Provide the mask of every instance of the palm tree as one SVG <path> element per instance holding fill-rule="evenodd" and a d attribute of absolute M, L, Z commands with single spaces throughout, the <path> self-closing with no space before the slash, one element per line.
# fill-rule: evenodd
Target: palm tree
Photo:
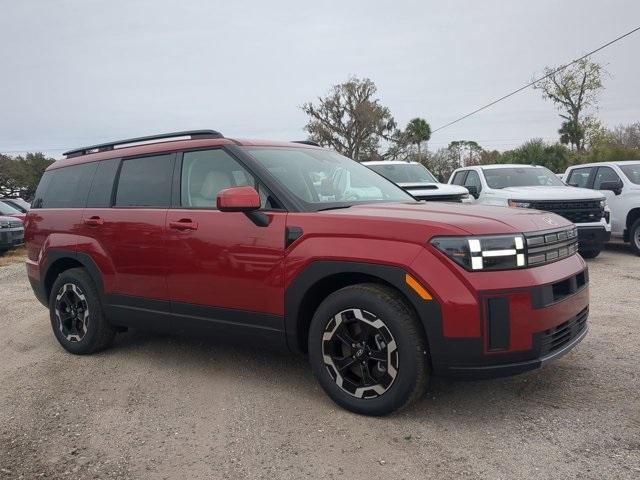
<path fill-rule="evenodd" d="M 416 144 L 418 151 L 418 161 L 421 162 L 421 143 L 429 140 L 431 135 L 431 130 L 430 126 L 426 120 L 421 118 L 414 118 L 407 124 L 406 131 L 407 140 L 412 144 Z"/>

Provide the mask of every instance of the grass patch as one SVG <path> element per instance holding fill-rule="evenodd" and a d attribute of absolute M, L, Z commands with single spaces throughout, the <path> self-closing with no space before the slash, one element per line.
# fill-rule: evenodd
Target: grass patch
<path fill-rule="evenodd" d="M 12 249 L 5 253 L 0 255 L 0 267 L 7 266 L 12 264 L 24 262 L 26 259 L 26 248 L 23 246 L 18 248 Z"/>

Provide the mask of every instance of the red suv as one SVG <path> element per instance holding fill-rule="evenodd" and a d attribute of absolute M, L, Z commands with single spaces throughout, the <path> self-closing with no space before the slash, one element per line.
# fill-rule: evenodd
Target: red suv
<path fill-rule="evenodd" d="M 314 373 L 327 394 L 342 407 L 363 414 L 384 415 L 420 397 L 431 374 L 480 377 L 509 375 L 533 369 L 569 351 L 587 334 L 588 276 L 584 261 L 577 253 L 576 227 L 560 216 L 531 210 L 447 203 L 421 203 L 375 172 L 336 153 L 305 142 L 282 143 L 229 139 L 214 131 L 203 130 L 132 139 L 69 151 L 45 172 L 26 220 L 27 270 L 35 295 L 49 309 L 54 335 L 67 351 L 81 355 L 105 348 L 117 331 L 132 327 L 178 332 L 199 332 L 307 353 Z"/>

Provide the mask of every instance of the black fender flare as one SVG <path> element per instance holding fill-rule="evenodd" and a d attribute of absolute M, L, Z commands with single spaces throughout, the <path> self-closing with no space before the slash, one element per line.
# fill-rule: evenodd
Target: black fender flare
<path fill-rule="evenodd" d="M 305 267 L 291 283 L 287 288 L 285 294 L 285 312 L 284 325 L 288 348 L 295 352 L 303 353 L 299 339 L 300 316 L 302 307 L 306 294 L 319 282 L 332 276 L 346 273 L 359 274 L 377 278 L 393 287 L 402 293 L 418 315 L 425 332 L 430 348 L 433 342 L 442 337 L 442 319 L 440 307 L 435 298 L 428 301 L 423 300 L 405 281 L 408 272 L 401 267 L 388 265 L 350 261 L 317 260 Z"/>
<path fill-rule="evenodd" d="M 56 249 L 47 251 L 47 258 L 40 272 L 40 283 L 39 288 L 41 293 L 36 295 L 41 302 L 48 308 L 48 294 L 46 284 L 46 280 L 52 266 L 58 261 L 62 259 L 71 259 L 81 264 L 87 271 L 94 282 L 104 305 L 104 286 L 102 278 L 102 273 L 90 255 L 85 253 L 68 250 L 62 250 Z"/>

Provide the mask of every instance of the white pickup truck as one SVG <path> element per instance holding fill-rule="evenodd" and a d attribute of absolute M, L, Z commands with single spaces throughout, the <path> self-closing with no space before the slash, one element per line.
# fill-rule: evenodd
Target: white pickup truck
<path fill-rule="evenodd" d="M 440 183 L 430 171 L 423 164 L 416 162 L 399 161 L 388 160 L 386 161 L 366 161 L 361 163 L 391 181 L 419 200 L 430 201 L 447 201 L 460 202 L 469 198 L 468 191 L 462 187 Z"/>
<path fill-rule="evenodd" d="M 640 160 L 632 161 L 603 162 L 579 165 L 568 168 L 565 173 L 565 182 L 572 186 L 597 190 L 606 195 L 611 214 L 611 230 L 612 236 L 618 237 L 629 243 L 634 251 L 640 256 Z"/>
<path fill-rule="evenodd" d="M 448 183 L 466 187 L 474 203 L 519 208 L 531 208 L 551 212 L 564 217 L 578 226 L 579 248 L 582 257 L 595 259 L 611 236 L 610 214 L 604 194 L 586 189 L 567 186 L 553 173 L 545 167 L 525 165 L 488 165 L 459 168 L 452 173 Z M 550 230 L 554 221 L 550 216 Z"/>

